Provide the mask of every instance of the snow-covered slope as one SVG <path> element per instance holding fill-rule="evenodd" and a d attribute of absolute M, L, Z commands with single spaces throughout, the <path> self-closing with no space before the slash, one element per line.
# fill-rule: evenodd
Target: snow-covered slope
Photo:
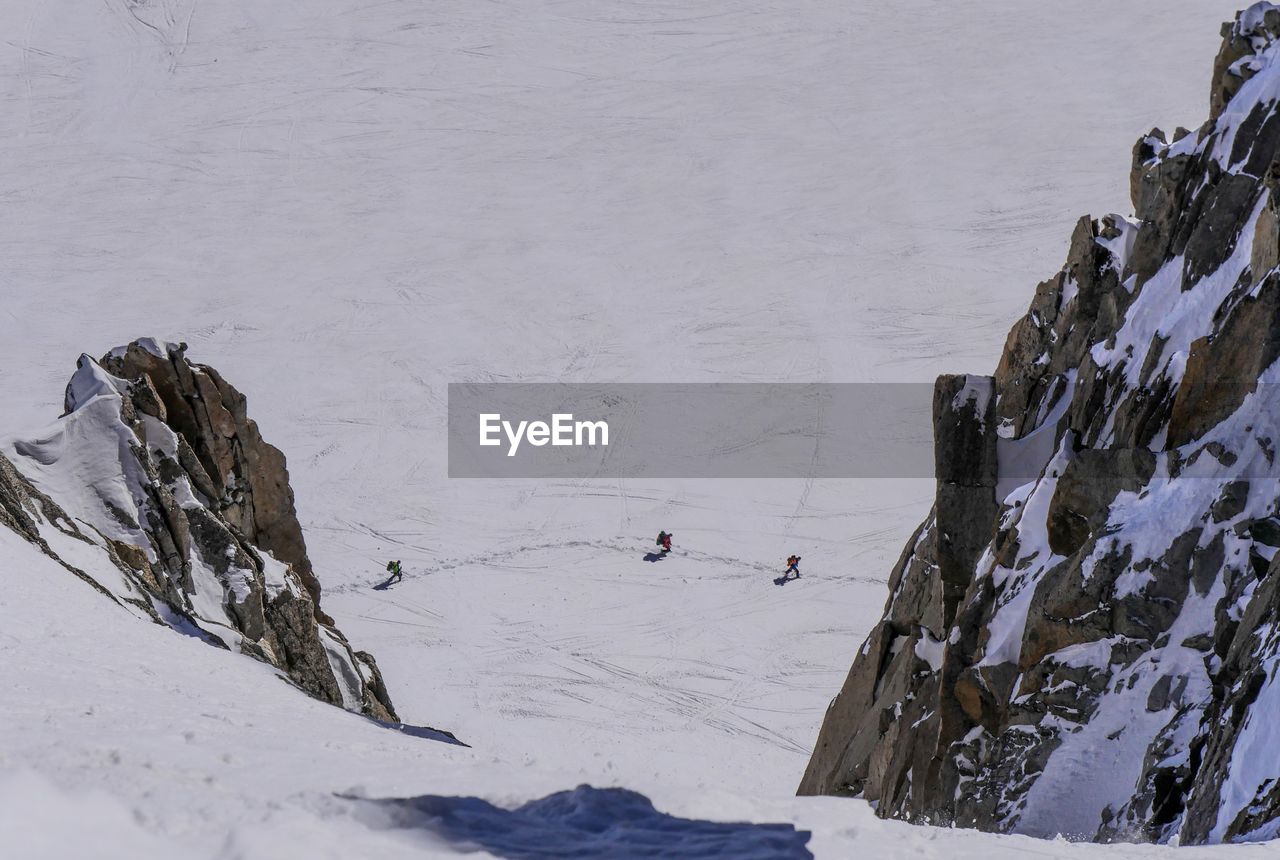
<path fill-rule="evenodd" d="M 867 844 L 941 856 L 1016 856 L 1032 843 L 880 823 L 861 802 L 789 798 L 832 692 L 882 604 L 882 576 L 933 492 L 930 482 L 449 482 L 444 475 L 444 383 L 460 380 L 929 380 L 942 369 L 986 367 L 1078 212 L 1125 208 L 1122 177 L 1135 132 L 1200 116 L 1205 96 L 1200 57 L 1211 53 L 1232 2 L 1021 4 L 640 3 L 223 2 L 0 2 L 0 165 L 8 217 L 0 262 L 0 339 L 15 347 L 0 379 L 5 433 L 29 435 L 59 411 L 72 360 L 152 332 L 181 341 L 246 391 L 264 435 L 288 453 L 298 508 L 330 613 L 351 639 L 377 656 L 402 719 L 454 729 L 475 751 L 407 741 L 288 689 L 271 675 L 245 689 L 261 666 L 142 622 L 102 621 L 103 601 L 66 601 L 78 580 L 16 551 L 0 554 L 7 688 L 22 690 L 0 743 L 12 827 L 60 803 L 121 825 L 210 852 L 263 856 L 297 838 L 319 857 L 377 843 L 326 798 L 359 785 L 384 796 L 472 793 L 511 806 L 585 782 L 642 789 L 665 812 L 698 818 L 792 821 L 814 832 L 813 851 L 840 858 Z M 639 561 L 653 532 L 677 531 L 677 555 L 657 566 Z M 803 551 L 806 578 L 781 588 L 770 583 L 781 558 Z M 409 569 L 403 586 L 371 590 L 392 553 Z M 56 661 L 65 683 L 31 670 Z M 58 832 L 48 824 L 21 830 L 34 840 Z M 246 764 L 227 777 L 221 755 Z"/>
<path fill-rule="evenodd" d="M 571 787 L 572 772 L 407 736 L 309 698 L 279 681 L 268 667 L 111 609 L 102 596 L 10 531 L 0 529 L 6 578 L 0 601 L 6 624 L 0 632 L 0 682 L 8 693 L 0 717 L 0 829 L 13 856 L 40 860 L 78 856 L 113 858 L 347 858 L 355 856 L 417 858 L 451 853 L 451 847 L 424 828 L 403 828 L 380 809 L 337 797 L 414 797 L 426 794 L 480 795 L 507 807 Z M 1122 855 L 1085 846 L 926 828 L 878 820 L 867 806 L 836 799 L 757 798 L 733 785 L 671 786 L 659 809 L 691 818 L 793 822 L 813 834 L 808 846 L 818 857 L 843 857 L 870 848 L 887 855 L 1017 859 L 1029 852 L 1070 857 L 1153 857 L 1155 852 L 1131 847 Z M 547 827 L 538 835 L 554 857 L 570 830 Z M 1264 850 L 1245 849 L 1195 855 L 1246 860 L 1268 856 Z"/>

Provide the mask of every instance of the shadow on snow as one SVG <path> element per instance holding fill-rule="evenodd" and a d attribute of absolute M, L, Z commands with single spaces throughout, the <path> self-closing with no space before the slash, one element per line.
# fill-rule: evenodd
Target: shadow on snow
<path fill-rule="evenodd" d="M 446 731 L 424 726 L 419 726 L 398 722 L 390 722 L 371 717 L 366 717 L 371 721 L 382 727 L 414 737 L 436 741 L 470 748 L 470 745 L 459 740 L 453 733 Z"/>
<path fill-rule="evenodd" d="M 462 848 L 477 847 L 507 860 L 547 860 L 551 858 L 619 858 L 690 858 L 723 857 L 738 860 L 810 860 L 813 856 L 806 846 L 812 834 L 786 824 L 725 823 L 679 818 L 657 811 L 646 796 L 622 788 L 597 789 L 585 784 L 571 791 L 559 792 L 514 809 L 505 809 L 478 798 L 429 795 L 402 799 L 360 800 L 388 814 L 378 826 L 396 829 L 424 829 Z"/>

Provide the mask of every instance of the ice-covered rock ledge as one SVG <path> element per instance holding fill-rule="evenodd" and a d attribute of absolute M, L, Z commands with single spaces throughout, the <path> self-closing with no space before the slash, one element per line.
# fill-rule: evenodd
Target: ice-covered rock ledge
<path fill-rule="evenodd" d="M 1038 287 L 1027 315 L 1014 325 L 994 376 L 940 379 L 934 408 L 938 485 L 934 510 L 912 539 L 892 574 L 885 614 L 859 650 L 845 685 L 829 708 L 800 792 L 864 796 L 885 816 L 1039 835 L 1089 839 L 1195 843 L 1270 839 L 1280 837 L 1280 414 L 1280 6 L 1259 2 L 1225 26 L 1211 86 L 1210 119 L 1196 131 L 1150 132 L 1135 146 L 1131 188 L 1135 216 L 1080 220 L 1061 272 Z"/>
<path fill-rule="evenodd" d="M 66 389 L 65 414 L 34 437 L 13 439 L 0 446 L 0 524 L 21 533 L 68 569 L 131 612 L 280 668 L 294 684 L 318 699 L 393 724 L 398 719 L 373 656 L 354 649 L 320 607 L 320 587 L 306 552 L 283 453 L 263 440 L 254 421 L 247 417 L 245 398 L 212 368 L 188 361 L 183 346 L 145 339 L 111 351 L 99 361 L 84 354 Z"/>

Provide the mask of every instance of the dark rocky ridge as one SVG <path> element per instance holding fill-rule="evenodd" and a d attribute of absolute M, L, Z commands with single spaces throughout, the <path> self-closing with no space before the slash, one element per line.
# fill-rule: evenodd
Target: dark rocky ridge
<path fill-rule="evenodd" d="M 108 373 L 132 381 L 131 399 L 137 413 L 150 415 L 167 424 L 178 436 L 178 464 L 201 494 L 216 503 L 221 518 L 247 541 L 287 563 L 305 586 L 317 618 L 330 625 L 332 621 L 319 610 L 321 587 L 314 574 L 297 516 L 283 452 L 263 441 L 255 422 L 247 417 L 245 396 L 227 383 L 213 367 L 191 364 L 179 349 L 162 358 L 134 342 L 122 350 L 106 355 L 99 362 Z"/>
<path fill-rule="evenodd" d="M 1130 185 L 1136 217 L 1083 218 L 1076 226 L 1063 270 L 1037 288 L 1028 313 L 1014 325 L 993 377 L 941 377 L 936 388 L 934 420 L 938 483 L 935 504 L 891 573 L 889 601 L 827 713 L 799 793 L 854 795 L 873 801 L 880 816 L 993 830 L 1092 839 L 1199 843 L 1280 836 L 1280 748 L 1269 734 L 1280 696 L 1280 492 L 1274 442 L 1280 415 L 1280 109 L 1280 8 L 1260 2 L 1226 25 L 1213 74 L 1210 119 L 1195 133 L 1149 133 L 1136 144 Z"/>
<path fill-rule="evenodd" d="M 200 631 L 205 641 L 231 648 L 278 667 L 300 688 L 320 700 L 388 722 L 398 719 L 373 656 L 353 649 L 319 604 L 320 588 L 307 553 L 282 452 L 264 441 L 247 413 L 245 397 L 210 367 L 191 363 L 184 347 L 139 340 L 96 361 L 85 355 L 67 390 L 65 415 L 52 439 L 16 442 L 12 460 L 0 453 L 0 522 L 39 546 L 47 554 L 118 603 L 161 623 Z M 75 487 L 62 503 L 36 487 L 58 468 L 59 458 L 74 457 L 83 436 L 105 437 L 115 432 L 122 441 L 105 449 L 118 453 L 120 478 L 131 494 L 130 504 L 96 486 Z M 102 565 L 91 572 L 63 560 L 68 540 L 102 548 Z"/>

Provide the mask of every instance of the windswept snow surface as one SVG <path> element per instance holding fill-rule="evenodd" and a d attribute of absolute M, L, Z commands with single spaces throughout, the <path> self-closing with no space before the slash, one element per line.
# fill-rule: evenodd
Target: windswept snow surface
<path fill-rule="evenodd" d="M 362 802 L 440 796 L 438 812 L 471 806 L 448 798 L 480 797 L 504 810 L 568 789 L 566 768 L 534 767 L 490 749 L 469 749 L 385 729 L 374 722 L 306 697 L 279 679 L 270 667 L 136 619 L 16 536 L 5 530 L 0 535 L 6 578 L 0 594 L 0 682 L 7 694 L 0 716 L 0 826 L 6 854 L 24 860 L 182 858 L 205 860 L 378 857 L 393 860 L 451 855 L 462 832 L 378 812 L 388 804 Z M 828 798 L 758 797 L 734 784 L 698 786 L 674 780 L 644 819 L 652 827 L 664 814 L 694 821 L 676 825 L 688 836 L 707 837 L 707 822 L 779 822 L 813 833 L 807 846 L 816 857 L 897 856 L 998 860 L 1035 856 L 1138 858 L 1169 856 L 1169 849 L 1053 843 L 880 821 L 864 803 Z M 487 807 L 484 820 L 471 820 L 472 841 L 496 850 L 469 852 L 472 857 L 499 856 L 500 827 L 530 823 Z M 1246 860 L 1275 855 L 1266 845 L 1178 851 L 1178 856 Z M 583 803 L 596 823 L 625 822 L 643 802 L 633 797 L 624 804 Z M 548 816 L 549 835 L 564 839 L 568 828 L 591 823 L 563 814 Z M 626 857 L 627 844 L 608 845 L 602 832 L 595 841 L 609 857 Z M 544 747 L 575 743 L 572 724 L 560 736 L 544 738 Z"/>
<path fill-rule="evenodd" d="M 1081 213 L 1126 212 L 1130 146 L 1153 125 L 1191 124 L 1204 114 L 1210 62 L 1232 2 L 889 4 L 702 2 L 419 3 L 0 0 L 0 166 L 7 224 L 0 240 L 0 337 L 10 350 L 0 382 L 5 434 L 27 434 L 59 415 L 74 360 L 144 335 L 183 342 L 245 392 L 266 437 L 285 451 L 327 608 L 358 647 L 376 654 L 403 720 L 454 730 L 471 750 L 395 733 L 301 696 L 261 665 L 131 617 L 5 531 L 0 534 L 0 832 L 32 856 L 61 856 L 70 842 L 128 856 L 419 856 L 452 850 L 424 834 L 376 829 L 334 794 L 478 796 L 507 809 L 583 783 L 642 791 L 660 812 L 689 819 L 791 823 L 810 832 L 817 856 L 1163 856 L 1167 849 L 1075 847 L 878 822 L 863 802 L 792 798 L 825 707 L 884 600 L 888 567 L 929 504 L 930 481 L 449 481 L 445 476 L 445 384 L 454 381 L 921 381 L 943 371 L 990 372 L 1009 326 L 1064 257 L 1071 226 Z M 654 565 L 641 561 L 660 527 L 676 533 L 676 552 Z M 405 582 L 374 591 L 389 557 L 405 561 Z M 773 585 L 789 553 L 804 555 L 803 578 Z"/>

